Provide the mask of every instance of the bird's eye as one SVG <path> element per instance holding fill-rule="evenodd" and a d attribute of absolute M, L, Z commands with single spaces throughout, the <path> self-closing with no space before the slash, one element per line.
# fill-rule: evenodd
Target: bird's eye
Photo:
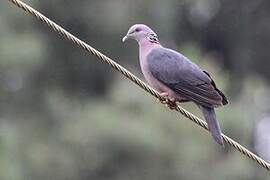
<path fill-rule="evenodd" d="M 142 30 L 140 28 L 136 28 L 135 31 L 136 32 L 138 32 Z"/>

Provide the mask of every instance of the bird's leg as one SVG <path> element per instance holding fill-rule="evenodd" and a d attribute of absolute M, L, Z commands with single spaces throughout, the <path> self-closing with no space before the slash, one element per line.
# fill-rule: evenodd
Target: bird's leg
<path fill-rule="evenodd" d="M 163 93 L 160 93 L 161 97 L 165 98 L 163 99 L 158 99 L 160 98 L 156 99 L 161 102 L 163 104 L 167 104 L 168 100 L 169 93 L 165 92 L 161 92 Z"/>
<path fill-rule="evenodd" d="M 171 98 L 169 97 L 169 93 L 167 92 L 163 92 L 159 94 L 165 99 L 159 99 L 159 101 L 163 104 L 164 104 L 172 110 L 176 108 L 177 104 L 176 105 L 176 100 L 175 98 Z"/>
<path fill-rule="evenodd" d="M 168 102 L 167 102 L 166 106 L 170 108 L 171 110 L 176 109 L 177 105 L 176 103 L 176 99 L 174 98 L 168 98 Z"/>

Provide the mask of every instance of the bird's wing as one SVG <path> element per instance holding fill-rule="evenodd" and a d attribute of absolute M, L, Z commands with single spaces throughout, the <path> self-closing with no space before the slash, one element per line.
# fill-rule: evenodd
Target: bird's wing
<path fill-rule="evenodd" d="M 222 91 L 217 88 L 215 83 L 213 79 L 212 79 L 210 75 L 207 71 L 202 71 L 211 79 L 211 83 L 212 85 L 222 98 L 222 103 L 223 105 L 227 105 L 228 103 L 228 99 L 227 98 Z"/>
<path fill-rule="evenodd" d="M 155 48 L 148 54 L 147 59 L 149 69 L 152 75 L 161 82 L 177 93 L 182 97 L 195 102 L 198 104 L 203 105 L 209 107 L 218 106 L 223 104 L 223 99 L 209 75 L 201 70 L 197 65 L 193 63 L 184 56 L 177 52 L 166 48 Z"/>

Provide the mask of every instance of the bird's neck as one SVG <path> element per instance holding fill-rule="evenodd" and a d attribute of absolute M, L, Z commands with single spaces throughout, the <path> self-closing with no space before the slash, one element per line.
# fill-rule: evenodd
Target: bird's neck
<path fill-rule="evenodd" d="M 159 47 L 161 47 L 161 45 L 158 40 L 156 41 L 151 41 L 147 38 L 145 38 L 138 42 L 139 45 L 140 57 L 143 58 L 148 55 L 149 52 L 153 49 Z"/>

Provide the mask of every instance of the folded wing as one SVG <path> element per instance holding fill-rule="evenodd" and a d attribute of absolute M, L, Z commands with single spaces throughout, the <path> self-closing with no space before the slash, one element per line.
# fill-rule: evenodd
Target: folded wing
<path fill-rule="evenodd" d="M 157 48 L 152 50 L 147 57 L 148 66 L 150 71 L 154 77 L 174 91 L 184 98 L 195 102 L 200 105 L 208 107 L 214 107 L 227 104 L 227 99 L 221 91 L 217 89 L 215 84 L 207 72 L 202 71 L 197 65 L 193 63 L 184 56 L 177 52 L 166 48 Z"/>

